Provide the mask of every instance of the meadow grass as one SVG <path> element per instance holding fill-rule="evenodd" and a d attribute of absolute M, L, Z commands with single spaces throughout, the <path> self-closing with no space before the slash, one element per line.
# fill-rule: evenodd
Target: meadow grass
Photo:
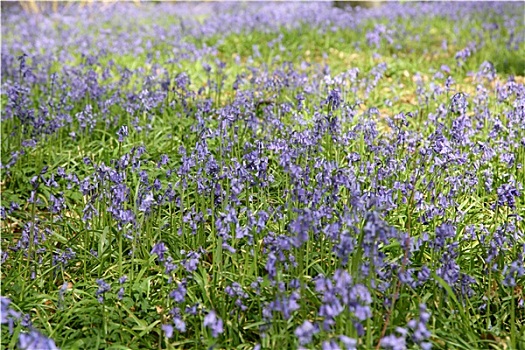
<path fill-rule="evenodd" d="M 96 9 L 70 7 L 53 14 L 4 13 L 2 24 L 2 348 L 59 348 L 68 349 L 228 349 L 359 348 L 525 349 L 524 263 L 525 102 L 522 4 L 428 4 L 387 4 L 377 9 L 339 10 L 324 4 L 283 5 L 270 15 L 269 4 L 215 5 L 220 11 L 194 20 L 182 18 L 166 4 L 152 4 L 135 12 L 126 5 L 98 13 Z M 272 22 L 277 14 L 283 14 L 282 27 L 265 25 Z M 35 37 L 36 30 L 48 30 L 49 41 Z M 307 17 L 289 15 L 299 7 Z"/>

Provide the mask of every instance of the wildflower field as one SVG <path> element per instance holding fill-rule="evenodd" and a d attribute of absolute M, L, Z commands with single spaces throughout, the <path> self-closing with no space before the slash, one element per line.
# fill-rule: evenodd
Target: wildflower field
<path fill-rule="evenodd" d="M 409 349 L 525 349 L 525 77 L 525 2 L 386 3 L 376 8 L 336 8 L 330 3 L 171 3 L 65 4 L 33 14 L 12 6 L 2 10 L 1 68 L 1 349 Z"/>

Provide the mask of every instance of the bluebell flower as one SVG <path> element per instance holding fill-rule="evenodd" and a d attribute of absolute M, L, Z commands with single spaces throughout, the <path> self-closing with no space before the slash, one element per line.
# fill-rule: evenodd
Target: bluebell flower
<path fill-rule="evenodd" d="M 199 252 L 191 251 L 187 253 L 186 257 L 183 261 L 182 264 L 184 267 L 188 272 L 192 272 L 196 271 L 201 257 L 201 253 Z"/>
<path fill-rule="evenodd" d="M 155 203 L 155 200 L 153 194 L 150 192 L 148 192 L 148 193 L 142 196 L 142 200 L 139 203 L 139 210 L 143 212 L 150 213 L 152 205 L 156 204 Z"/>
<path fill-rule="evenodd" d="M 468 106 L 468 102 L 464 93 L 460 92 L 455 94 L 454 94 L 451 99 L 451 104 L 450 108 L 453 113 L 458 113 L 462 115 L 464 115 L 466 112 Z"/>
<path fill-rule="evenodd" d="M 60 252 L 53 254 L 52 262 L 53 266 L 60 265 L 64 268 L 68 263 L 68 262 L 76 257 L 76 253 L 70 248 L 68 247 L 62 252 L 58 251 Z"/>
<path fill-rule="evenodd" d="M 69 285 L 68 282 L 64 282 L 60 288 L 59 290 L 59 294 L 58 299 L 60 303 L 64 301 L 64 295 L 67 290 Z"/>
<path fill-rule="evenodd" d="M 185 311 L 186 314 L 194 316 L 198 314 L 199 310 L 198 309 L 199 304 L 197 303 L 195 304 L 190 306 L 186 306 Z"/>
<path fill-rule="evenodd" d="M 154 246 L 151 251 L 150 254 L 156 254 L 158 257 L 159 261 L 164 261 L 164 255 L 167 250 L 167 249 L 164 243 L 162 242 L 160 242 L 155 245 Z"/>
<path fill-rule="evenodd" d="M 444 247 L 447 240 L 448 239 L 450 239 L 455 238 L 456 234 L 456 230 L 455 226 L 449 223 L 443 223 L 437 227 L 435 233 L 435 239 L 433 243 L 433 245 L 437 248 L 442 248 Z"/>
<path fill-rule="evenodd" d="M 380 342 L 381 347 L 385 349 L 396 350 L 404 350 L 407 348 L 405 336 L 398 337 L 393 334 L 390 335 L 386 336 L 381 339 Z"/>
<path fill-rule="evenodd" d="M 210 329 L 214 338 L 217 338 L 219 334 L 223 333 L 224 329 L 223 328 L 223 323 L 222 319 L 218 317 L 216 313 L 212 310 L 205 316 L 203 324 L 206 327 Z"/>
<path fill-rule="evenodd" d="M 427 325 L 430 319 L 430 313 L 428 313 L 425 304 L 419 304 L 419 319 L 415 320 L 411 320 L 407 323 L 408 328 L 412 330 L 412 340 L 417 344 L 421 345 L 427 341 L 430 338 L 431 334 L 429 330 L 427 329 Z"/>
<path fill-rule="evenodd" d="M 22 350 L 59 350 L 55 343 L 52 339 L 46 337 L 37 331 L 32 329 L 27 333 L 23 332 L 19 334 L 18 343 L 18 347 Z"/>
<path fill-rule="evenodd" d="M 517 281 L 520 277 L 525 276 L 525 269 L 523 263 L 523 258 L 522 261 L 517 260 L 512 262 L 510 265 L 505 265 L 502 274 L 505 276 L 503 281 L 503 285 L 507 287 L 514 287 L 517 285 Z"/>
<path fill-rule="evenodd" d="M 177 330 L 182 333 L 186 332 L 186 324 L 182 318 L 181 319 L 180 315 L 176 315 L 173 320 L 174 325 Z"/>
<path fill-rule="evenodd" d="M 243 300 L 248 298 L 249 297 L 248 293 L 245 292 L 240 284 L 236 282 L 233 282 L 229 287 L 228 285 L 225 289 L 225 293 L 230 297 L 235 299 L 235 305 L 243 311 L 247 309 L 247 308 L 248 307 L 243 304 Z"/>
<path fill-rule="evenodd" d="M 178 268 L 178 264 L 177 264 L 173 262 L 173 258 L 170 256 L 169 256 L 165 259 L 164 264 L 165 270 L 165 274 L 169 276 L 170 274 Z M 170 282 L 171 280 L 171 275 L 170 277 Z"/>
<path fill-rule="evenodd" d="M 339 89 L 332 89 L 329 93 L 326 102 L 329 106 L 330 110 L 334 110 L 339 108 L 343 101 Z"/>
<path fill-rule="evenodd" d="M 440 277 L 450 286 L 454 286 L 457 281 L 459 280 L 460 276 L 460 268 L 455 259 L 448 252 L 443 255 L 442 262 L 442 266 L 436 270 L 436 274 Z"/>
<path fill-rule="evenodd" d="M 328 340 L 330 341 L 323 341 L 322 346 L 321 345 L 322 350 L 341 350 L 341 349 L 337 343 L 333 340 Z"/>
<path fill-rule="evenodd" d="M 20 319 L 22 316 L 20 312 L 15 311 L 9 307 L 11 300 L 8 298 L 0 296 L 0 324 L 7 324 L 9 328 L 9 333 L 12 334 L 14 330 L 14 322 Z"/>
<path fill-rule="evenodd" d="M 295 329 L 294 333 L 298 339 L 301 345 L 305 345 L 309 344 L 312 340 L 313 335 L 318 332 L 318 330 L 310 321 L 306 320 L 307 321 L 304 321 L 302 325 L 301 325 Z"/>
<path fill-rule="evenodd" d="M 356 350 L 357 348 L 357 340 L 346 336 L 344 335 L 340 335 L 339 338 L 339 340 L 343 343 L 346 350 Z"/>
<path fill-rule="evenodd" d="M 277 311 L 282 313 L 284 319 L 289 320 L 293 312 L 299 309 L 299 305 L 298 302 L 300 298 L 299 292 L 295 291 L 289 296 L 279 296 L 273 301 L 268 305 L 272 311 Z"/>
<path fill-rule="evenodd" d="M 111 290 L 111 286 L 102 279 L 97 279 L 96 281 L 99 287 L 96 292 L 95 294 L 98 298 L 99 303 L 103 303 L 104 301 L 104 294 Z"/>
<path fill-rule="evenodd" d="M 173 334 L 173 325 L 167 324 L 163 324 L 162 327 L 162 329 L 164 333 L 167 338 L 172 338 Z"/>
<path fill-rule="evenodd" d="M 118 138 L 118 142 L 121 143 L 126 139 L 129 134 L 128 127 L 127 125 L 123 125 L 118 131 L 117 134 Z"/>
<path fill-rule="evenodd" d="M 178 283 L 178 288 L 170 292 L 170 297 L 173 298 L 176 303 L 180 303 L 184 302 L 186 294 L 186 281 L 185 279 Z"/>
<path fill-rule="evenodd" d="M 497 190 L 498 197 L 497 204 L 501 206 L 507 206 L 514 210 L 516 201 L 514 200 L 520 196 L 520 192 L 515 185 L 511 183 L 501 185 Z"/>
<path fill-rule="evenodd" d="M 422 266 L 420 271 L 419 271 L 417 275 L 418 285 L 422 285 L 423 284 L 430 279 L 431 273 L 430 269 L 425 265 L 423 266 Z"/>

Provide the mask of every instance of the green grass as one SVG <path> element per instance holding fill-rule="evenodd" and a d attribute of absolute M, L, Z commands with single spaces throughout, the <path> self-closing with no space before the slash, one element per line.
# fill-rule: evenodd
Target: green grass
<path fill-rule="evenodd" d="M 2 206 L 14 201 L 23 207 L 2 221 L 2 251 L 10 254 L 2 266 L 2 296 L 9 296 L 15 309 L 30 314 L 34 325 L 64 349 L 157 349 L 201 348 L 252 349 L 256 343 L 267 349 L 299 347 L 293 331 L 306 320 L 323 321 L 317 312 L 323 301 L 312 278 L 321 274 L 331 277 L 339 267 L 347 269 L 355 281 L 371 288 L 372 312 L 361 337 L 353 324 L 354 314 L 347 310 L 337 316 L 332 330 L 318 332 L 309 347 L 318 349 L 322 341 L 343 334 L 358 339 L 359 349 L 375 348 L 380 338 L 419 317 L 419 304 L 424 302 L 432 316 L 428 325 L 434 349 L 525 349 L 525 313 L 522 275 L 514 288 L 503 286 L 503 268 L 522 254 L 525 207 L 523 192 L 516 199 L 516 210 L 491 205 L 497 201 L 496 188 L 513 180 L 525 185 L 525 172 L 516 164 L 525 164 L 524 148 L 499 150 L 502 140 L 519 140 L 524 130 L 507 129 L 511 101 L 498 102 L 495 88 L 486 79 L 479 83 L 489 91 L 487 105 L 493 118 L 471 139 L 503 152 L 513 152 L 514 166 L 506 166 L 497 156 L 486 161 L 468 145 L 455 148 L 466 155 L 467 162 L 435 167 L 436 155 L 425 156 L 418 153 L 432 142 L 429 137 L 443 125 L 443 133 L 449 140 L 455 115 L 450 112 L 436 123 L 427 120 L 459 90 L 469 93 L 469 115 L 474 114 L 476 85 L 468 75 L 488 59 L 494 63 L 500 84 L 514 74 L 523 85 L 523 44 L 518 52 L 506 50 L 507 33 L 500 17 L 494 17 L 502 29 L 495 38 L 481 29 L 482 17 L 461 23 L 439 18 L 399 22 L 393 45 L 383 41 L 379 49 L 367 46 L 365 34 L 380 22 L 369 22 L 355 30 L 322 31 L 308 26 L 270 34 L 250 32 L 219 37 L 186 39 L 199 47 L 217 45 L 217 58 L 227 64 L 222 73 L 214 66 L 209 77 L 202 65 L 212 58 L 162 65 L 171 78 L 184 71 L 191 77 L 190 92 L 204 88 L 203 94 L 192 96 L 174 88 L 164 102 L 146 112 L 130 116 L 123 105 L 112 105 L 108 113 L 118 117 L 118 123 L 107 125 L 101 117 L 92 130 L 81 130 L 78 120 L 41 140 L 2 175 Z M 378 210 L 386 228 L 391 226 L 417 240 L 427 234 L 432 238 L 441 223 L 453 222 L 458 234 L 446 240 L 446 246 L 458 243 L 455 260 L 461 272 L 476 278 L 472 297 L 467 298 L 437 275 L 446 249 L 433 249 L 428 241 L 408 256 L 403 241 L 393 238 L 381 243 L 371 242 L 391 265 L 383 273 L 392 274 L 391 284 L 380 289 L 371 287 L 381 279 L 361 273 L 362 263 L 373 263 L 363 250 L 367 217 L 358 211 L 358 219 L 341 228 L 354 233 L 356 248 L 345 267 L 332 250 L 335 243 L 323 232 L 284 253 L 295 258 L 296 265 L 279 262 L 274 281 L 289 284 L 296 278 L 300 283 L 299 308 L 287 319 L 276 312 L 269 326 L 263 316 L 265 303 L 290 294 L 290 287 L 284 292 L 273 285 L 265 268 L 272 237 L 291 235 L 290 224 L 306 207 L 292 193 L 301 184 L 306 190 L 325 189 L 320 198 L 331 204 L 331 216 L 322 218 L 323 228 L 355 205 L 348 188 L 335 189 L 324 177 L 316 160 L 331 162 L 356 176 L 351 181 L 370 194 L 386 188 L 398 194 L 392 209 Z M 331 116 L 344 122 L 336 135 L 351 135 L 346 143 L 336 138 L 326 129 L 313 147 L 290 143 L 293 134 L 315 129 L 314 110 L 328 116 L 330 105 L 319 106 L 329 92 L 325 87 L 306 95 L 304 111 L 282 112 L 283 103 L 295 104 L 301 86 L 273 89 L 249 80 L 267 70 L 270 77 L 286 76 L 292 69 L 305 75 L 305 84 L 323 81 L 322 67 L 329 66 L 332 78 L 352 68 L 359 68 L 359 82 L 354 85 L 346 77 L 343 98 L 356 116 L 350 117 L 337 108 Z M 254 170 L 252 183 L 237 195 L 240 205 L 228 200 L 217 202 L 216 194 L 196 186 L 206 164 L 212 157 L 219 165 L 217 178 L 209 182 L 222 186 L 223 198 L 230 198 L 235 184 L 225 169 L 232 167 L 261 142 L 265 145 L 278 138 L 300 153 L 288 162 L 312 172 L 296 178 L 281 165 L 279 151 L 263 149 L 273 181 L 267 186 Z M 149 182 L 141 181 L 139 171 L 129 166 L 118 169 L 129 192 L 122 207 L 135 215 L 137 224 L 120 226 L 107 210 L 119 182 L 106 177 L 97 179 L 99 198 L 91 198 L 57 177 L 56 188 L 43 184 L 60 167 L 81 179 L 101 176 L 97 169 L 104 165 L 115 169 L 116 161 L 134 153 L 141 144 L 147 151 L 139 157 Z M 232 87 L 238 74 L 247 76 L 238 91 L 256 90 L 257 107 L 245 106 L 245 119 L 236 120 L 206 141 L 208 151 L 184 177 L 175 172 L 183 163 L 182 145 L 189 156 L 203 140 L 194 128 L 201 117 L 206 128 L 217 130 L 221 120 L 216 114 L 241 97 Z M 253 230 L 253 240 L 232 238 L 227 241 L 237 252 L 230 253 L 217 233 L 229 206 L 246 207 L 255 217 L 275 207 L 261 231 Z M 115 86 L 105 94 L 139 92 L 153 67 L 144 56 L 125 54 L 104 56 L 95 70 L 99 75 L 110 60 L 132 70 L 142 66 L 146 70 L 121 88 Z M 181 305 L 187 330 L 168 339 L 160 327 L 174 318 L 168 311 L 178 305 L 169 294 L 186 279 L 186 299 Z M 427 100 L 418 91 L 417 73 L 421 76 L 421 86 L 429 92 L 432 77 L 442 64 L 450 67 L 455 90 Z M 11 152 L 21 149 L 23 124 L 17 119 L 2 120 L 2 164 L 9 162 Z M 142 212 L 139 204 L 142 194 L 163 192 L 147 188 L 157 178 L 165 191 L 170 183 L 178 200 L 154 206 L 151 213 Z M 31 222 L 48 229 L 46 240 L 15 252 L 8 250 L 21 239 L 22 228 Z M 425 265 L 432 271 L 432 280 L 417 289 L 400 282 L 395 269 L 412 268 L 416 274 Z M 425 212 L 417 201 L 431 203 L 452 192 L 454 201 L 427 224 L 417 219 Z M 206 311 L 215 310 L 224 323 L 224 333 L 215 339 L 202 322 Z M 168 274 L 150 249 L 161 240 L 178 268 Z M 485 44 L 459 68 L 453 55 L 479 36 Z M 244 311 L 223 290 L 236 281 L 247 294 Z M 500 230 L 506 238 L 493 262 L 486 262 L 491 240 Z M 62 193 L 65 203 L 61 219 L 48 209 L 51 194 Z M 101 112 L 96 100 L 87 96 L 71 104 L 71 117 L 92 103 L 95 112 Z M 23 327 L 18 324 L 13 335 L 2 325 L 2 347 L 13 348 Z M 70 247 L 76 254 L 65 267 L 53 266 L 53 255 L 62 253 Z M 400 111 L 415 115 L 396 132 L 388 122 Z M 29 181 L 49 166 L 35 193 L 42 203 L 28 203 L 33 187 Z M 386 71 L 369 93 L 365 86 L 380 63 L 386 63 Z M 102 304 L 96 299 L 97 281 L 100 277 L 112 285 Z M 40 104 L 47 99 L 45 87 L 33 84 L 28 97 Z M 188 252 L 199 253 L 199 264 L 193 273 L 182 268 Z M 159 63 L 171 57 L 169 43 L 157 42 L 152 51 L 160 51 Z M 486 237 L 479 230 L 471 241 L 463 238 L 469 225 L 483 225 Z M 463 175 L 480 180 L 472 188 L 455 186 Z M 213 111 L 199 116 L 196 110 L 205 99 L 210 99 Z M 91 219 L 83 222 L 84 209 L 90 200 L 96 210 Z M 116 133 L 122 125 L 129 125 L 129 136 L 121 143 Z M 494 182 L 488 190 L 484 185 L 484 169 L 494 173 Z M 251 213 L 237 212 L 238 226 L 248 225 Z M 194 229 L 186 216 L 194 212 L 204 214 Z M 277 113 L 283 128 L 267 123 L 269 113 Z M 491 137 L 494 120 L 500 120 L 504 131 Z M 121 78 L 115 67 L 113 76 L 103 83 L 110 86 Z M 350 164 L 345 156 L 357 152 L 362 159 Z M 259 122 L 253 130 L 247 126 L 251 112 Z M 157 167 L 163 153 L 171 158 L 166 166 Z M 235 236 L 236 223 L 226 223 L 226 231 Z M 223 88 L 215 91 L 209 86 L 224 79 Z M 193 317 L 183 309 L 195 305 L 198 311 Z M 437 50 L 444 39 L 449 43 L 447 52 Z M 273 49 L 263 44 L 281 37 Z M 407 136 L 403 144 L 393 141 L 403 133 Z M 76 55 L 71 67 L 82 63 L 82 57 Z M 404 192 L 396 183 L 414 185 Z M 398 167 L 381 173 L 391 161 Z M 378 135 L 367 142 L 365 135 L 376 131 Z M 125 274 L 129 278 L 122 286 L 117 280 Z M 125 290 L 123 299 L 116 297 L 120 286 Z M 49 72 L 61 72 L 60 64 L 55 64 Z M 253 46 L 259 44 L 260 56 L 254 55 Z M 377 107 L 381 115 L 370 114 L 371 107 Z M 59 289 L 64 283 L 69 284 L 63 296 Z M 260 289 L 251 285 L 262 277 Z M 329 199 L 336 192 L 338 201 Z M 383 304 L 394 299 L 393 306 Z M 409 341 L 409 348 L 419 348 Z"/>

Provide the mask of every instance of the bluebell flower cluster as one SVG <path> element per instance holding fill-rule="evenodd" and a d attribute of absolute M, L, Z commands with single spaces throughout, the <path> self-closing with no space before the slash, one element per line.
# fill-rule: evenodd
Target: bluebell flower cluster
<path fill-rule="evenodd" d="M 21 287 L 34 298 L 45 298 L 46 311 L 60 318 L 66 308 L 87 305 L 108 320 L 120 319 L 122 333 L 136 328 L 154 345 L 172 347 L 232 347 L 245 342 L 257 348 L 278 347 L 283 334 L 289 335 L 283 347 L 337 349 L 382 348 L 386 349 L 433 348 L 443 316 L 456 320 L 464 312 L 479 328 L 493 322 L 494 305 L 507 309 L 516 324 L 525 322 L 525 299 L 519 295 L 525 282 L 524 198 L 525 96 L 524 77 L 505 75 L 506 63 L 486 61 L 482 52 L 492 43 L 505 41 L 510 58 L 523 46 L 523 25 L 519 25 L 520 4 L 484 3 L 388 3 L 379 8 L 341 10 L 324 3 L 235 4 L 217 3 L 195 7 L 191 4 L 146 4 L 140 9 L 119 2 L 103 10 L 74 5 L 61 7 L 57 13 L 27 14 L 11 8 L 4 16 L 2 51 L 1 259 L 8 298 L 1 297 L 1 323 L 22 349 L 57 349 L 55 343 L 31 326 L 31 317 L 10 307 Z M 458 32 L 483 22 L 483 32 L 472 31 L 466 41 L 435 36 L 437 53 L 421 52 L 421 57 L 442 62 L 423 72 L 404 71 L 405 53 L 426 34 L 415 28 L 428 25 L 429 15 L 454 23 Z M 307 26 L 326 39 L 326 52 L 307 52 L 290 41 L 290 34 Z M 348 52 L 338 51 L 332 40 L 349 31 L 359 32 L 360 39 L 346 44 Z M 151 24 L 134 28 L 129 18 L 149 23 L 161 13 L 178 25 Z M 498 332 L 513 335 L 510 319 L 498 320 Z M 253 43 L 248 39 L 254 32 L 269 40 Z M 365 54 L 367 63 L 357 68 L 352 63 Z M 234 47 L 238 51 L 230 61 L 224 54 Z M 234 42 L 242 32 L 249 44 Z M 201 21 L 193 15 L 208 8 Z M 62 333 L 59 344 L 70 344 Z M 332 64 L 336 56 L 344 65 Z M 77 290 L 67 293 L 71 282 Z"/>
<path fill-rule="evenodd" d="M 57 350 L 59 349 L 53 340 L 45 336 L 33 327 L 30 321 L 27 321 L 29 315 L 23 315 L 20 312 L 16 311 L 10 307 L 11 301 L 10 299 L 2 296 L 0 296 L 0 325 L 8 325 L 10 335 L 14 332 L 15 323 L 20 323 L 25 328 L 18 336 L 17 348 L 25 350 L 37 349 L 48 350 Z"/>

